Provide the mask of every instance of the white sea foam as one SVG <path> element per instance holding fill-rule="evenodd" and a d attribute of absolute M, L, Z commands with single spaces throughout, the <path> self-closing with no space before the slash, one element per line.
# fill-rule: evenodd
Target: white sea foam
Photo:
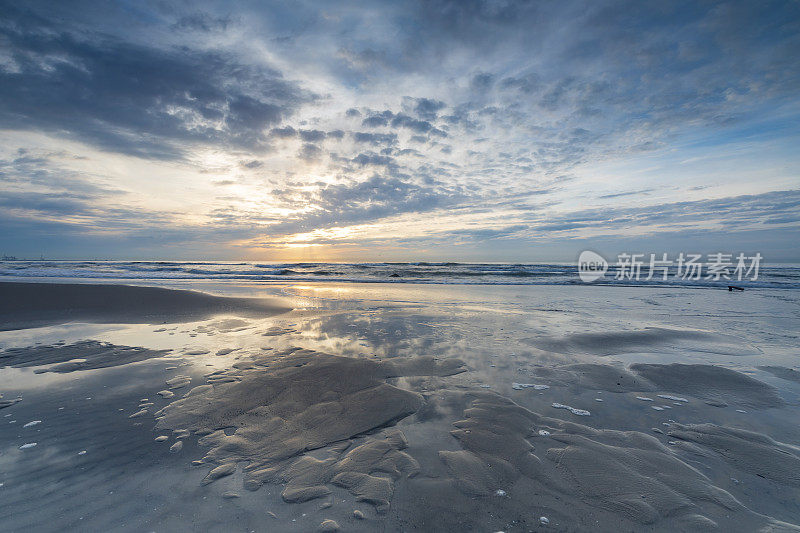
<path fill-rule="evenodd" d="M 571 407 L 567 405 L 553 402 L 552 405 L 553 408 L 569 410 L 573 414 L 580 416 L 590 416 L 590 411 Z"/>
<path fill-rule="evenodd" d="M 658 397 L 664 399 L 671 400 L 675 402 L 688 402 L 688 399 L 681 397 L 663 394 L 659 394 Z"/>
<path fill-rule="evenodd" d="M 514 382 L 511 387 L 515 390 L 522 390 L 528 388 L 532 388 L 535 390 L 546 390 L 551 387 L 548 385 L 539 384 L 519 383 Z"/>

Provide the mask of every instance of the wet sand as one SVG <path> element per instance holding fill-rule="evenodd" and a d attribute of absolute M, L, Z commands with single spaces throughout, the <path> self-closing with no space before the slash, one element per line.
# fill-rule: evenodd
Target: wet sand
<path fill-rule="evenodd" d="M 162 288 L 113 285 L 0 282 L 0 331 L 46 326 L 74 321 L 109 323 L 169 323 L 196 320 L 222 313 L 231 312 L 246 316 L 267 316 L 289 310 L 273 303 L 256 299 L 218 297 L 193 291 L 179 291 Z"/>
<path fill-rule="evenodd" d="M 800 391 L 793 362 L 800 337 L 800 299 L 784 290 L 744 294 L 751 301 L 732 307 L 725 292 L 577 287 L 402 287 L 339 285 L 257 287 L 248 285 L 207 287 L 218 294 L 134 287 L 61 285 L 52 292 L 35 284 L 15 284 L 0 290 L 20 297 L 18 306 L 5 300 L 1 311 L 6 330 L 0 337 L 0 522 L 11 531 L 316 531 L 587 531 L 797 531 L 800 523 Z"/>

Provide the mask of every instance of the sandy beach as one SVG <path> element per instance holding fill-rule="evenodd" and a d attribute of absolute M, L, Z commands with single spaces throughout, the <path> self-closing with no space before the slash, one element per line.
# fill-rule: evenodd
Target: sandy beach
<path fill-rule="evenodd" d="M 800 436 L 796 358 L 799 300 L 789 291 L 766 290 L 735 294 L 724 291 L 643 287 L 338 284 L 191 283 L 160 287 L 72 284 L 0 283 L 0 425 L 0 522 L 7 531 L 316 531 L 431 531 L 454 530 L 495 531 L 795 531 L 800 521 Z"/>
<path fill-rule="evenodd" d="M 0 0 L 0 533 L 282 533 L 351 532 L 425 533 L 638 532 L 800 533 L 800 113 L 800 1 L 376 0 L 357 1 Z"/>

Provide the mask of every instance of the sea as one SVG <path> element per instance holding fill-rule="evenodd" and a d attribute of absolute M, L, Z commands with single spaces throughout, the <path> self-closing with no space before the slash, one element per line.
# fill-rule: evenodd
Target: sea
<path fill-rule="evenodd" d="M 309 262 L 239 262 L 195 261 L 4 260 L 0 262 L 0 280 L 11 281 L 104 280 L 203 281 L 274 282 L 314 282 L 509 285 L 582 285 L 576 263 L 512 263 L 398 262 L 345 263 Z M 637 275 L 628 268 L 611 264 L 605 275 L 590 283 L 609 286 L 645 286 L 711 288 L 726 288 L 730 285 L 747 288 L 800 289 L 800 264 L 762 264 L 756 272 L 738 279 L 734 265 L 715 274 L 706 270 L 687 276 L 674 265 L 667 268 L 666 277 L 660 268 L 651 276 L 646 263 Z"/>

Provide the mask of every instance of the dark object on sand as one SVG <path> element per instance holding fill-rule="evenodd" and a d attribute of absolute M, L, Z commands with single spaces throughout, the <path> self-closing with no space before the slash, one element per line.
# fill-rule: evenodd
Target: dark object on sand
<path fill-rule="evenodd" d="M 729 285 L 728 288 L 729 292 L 732 292 L 733 290 L 744 291 L 744 288 L 733 286 Z"/>
<path fill-rule="evenodd" d="M 397 273 L 394 273 L 389 276 L 389 277 L 396 278 L 401 276 Z"/>

